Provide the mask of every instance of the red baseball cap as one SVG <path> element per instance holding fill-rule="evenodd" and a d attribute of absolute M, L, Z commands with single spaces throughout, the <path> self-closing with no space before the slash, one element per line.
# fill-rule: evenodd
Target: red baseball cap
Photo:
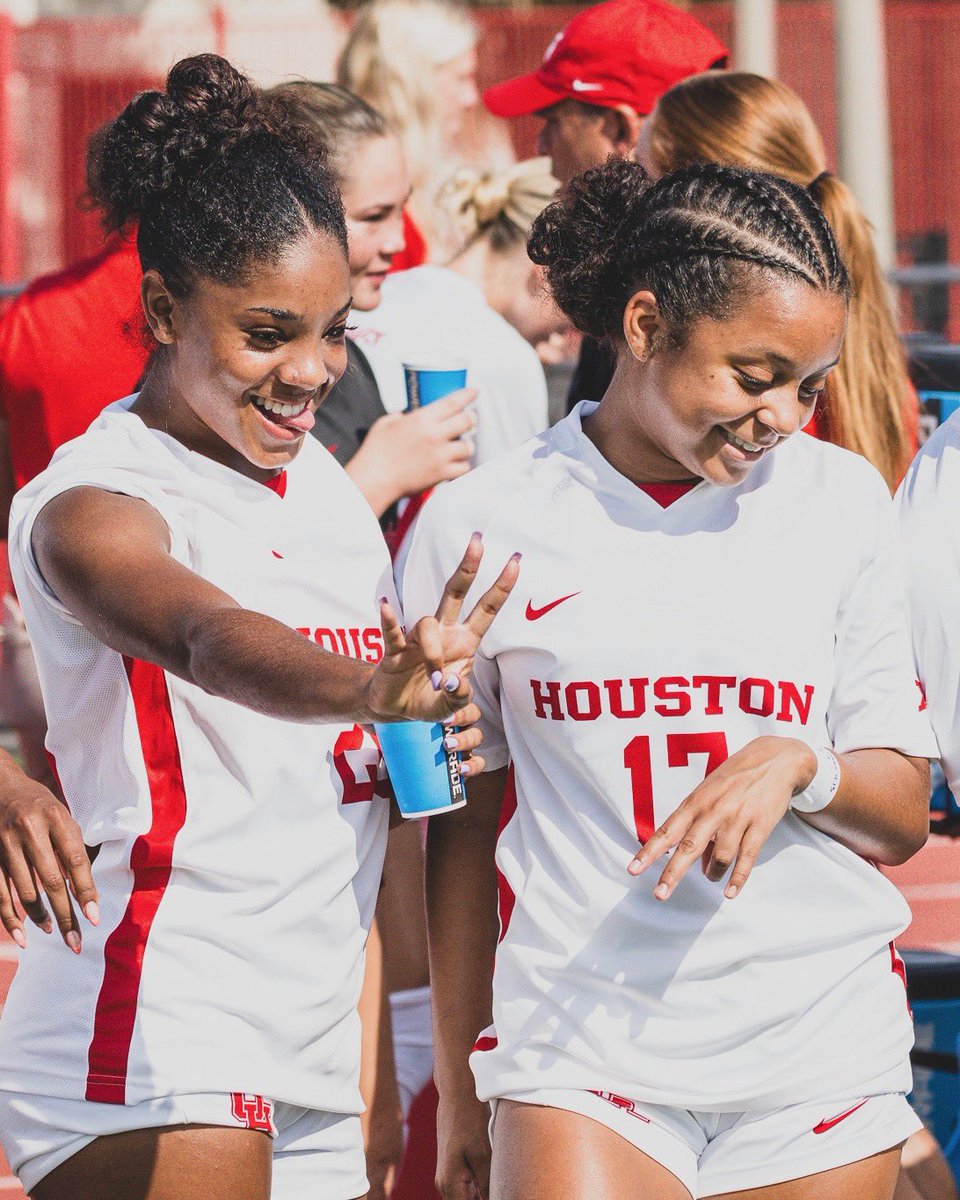
<path fill-rule="evenodd" d="M 602 108 L 626 104 L 640 114 L 650 113 L 660 95 L 680 80 L 715 66 L 725 66 L 730 52 L 718 38 L 693 17 L 664 0 L 611 0 L 585 10 L 572 19 L 551 43 L 538 70 L 492 86 L 482 93 L 487 108 L 497 116 L 510 117 L 531 113 L 571 97 Z"/>

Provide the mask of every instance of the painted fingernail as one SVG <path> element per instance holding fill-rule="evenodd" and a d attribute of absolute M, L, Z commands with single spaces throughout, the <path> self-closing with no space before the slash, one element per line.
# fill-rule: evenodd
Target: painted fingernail
<path fill-rule="evenodd" d="M 72 930 L 66 934 L 65 941 L 68 947 L 76 954 L 81 953 L 81 938 L 79 932 Z"/>
<path fill-rule="evenodd" d="M 457 718 L 457 713 L 452 713 L 442 719 L 441 724 L 444 726 L 451 726 L 456 724 Z"/>
<path fill-rule="evenodd" d="M 458 740 L 456 736 L 452 734 L 446 734 L 443 739 L 445 748 L 448 750 L 453 751 L 457 749 L 458 745 Z"/>
<path fill-rule="evenodd" d="M 47 934 L 51 934 L 53 930 L 53 924 L 51 918 L 47 917 L 45 921 L 40 926 L 42 931 Z"/>
<path fill-rule="evenodd" d="M 458 676 L 454 674 L 450 674 L 444 682 L 443 685 L 444 690 L 450 693 L 456 692 L 460 685 L 460 681 Z"/>
<path fill-rule="evenodd" d="M 482 531 L 475 530 L 471 536 L 471 540 L 482 541 Z"/>
<path fill-rule="evenodd" d="M 511 556 L 511 561 L 515 561 L 518 562 L 522 560 L 523 554 L 522 552 L 514 552 Z"/>
<path fill-rule="evenodd" d="M 466 776 L 472 774 L 471 768 L 469 763 L 464 762 L 460 764 L 460 772 L 461 776 Z"/>
<path fill-rule="evenodd" d="M 95 901 L 91 900 L 86 903 L 83 907 L 84 914 L 90 923 L 96 927 L 99 923 L 100 917 L 98 905 Z"/>
<path fill-rule="evenodd" d="M 26 949 L 26 940 L 24 932 L 20 929 L 14 929 L 11 935 L 16 945 L 22 949 Z"/>
<path fill-rule="evenodd" d="M 654 895 L 660 899 L 666 899 L 669 894 L 669 885 L 660 882 L 654 890 Z"/>
<path fill-rule="evenodd" d="M 389 599 L 385 596 L 381 596 L 379 602 L 382 605 L 389 604 Z"/>
<path fill-rule="evenodd" d="M 440 689 L 443 676 L 441 671 L 436 670 L 431 673 L 431 683 L 435 692 Z"/>

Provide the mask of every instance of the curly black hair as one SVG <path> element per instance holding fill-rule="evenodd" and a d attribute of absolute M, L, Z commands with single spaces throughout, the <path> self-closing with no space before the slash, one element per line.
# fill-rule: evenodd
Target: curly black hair
<path fill-rule="evenodd" d="M 344 214 L 337 187 L 325 165 L 324 146 L 286 113 L 282 104 L 263 95 L 252 82 L 218 55 L 204 54 L 181 60 L 170 70 L 164 91 L 146 91 L 135 97 L 90 148 L 89 179 L 91 198 L 102 207 L 107 231 L 126 229 L 137 223 L 137 246 L 144 271 L 155 267 L 174 296 L 188 296 L 198 276 L 228 283 L 241 281 L 254 262 L 275 263 L 288 245 L 310 229 L 326 232 L 346 250 Z"/>
<path fill-rule="evenodd" d="M 536 220 L 527 248 L 532 261 L 544 267 L 555 301 L 578 329 L 603 341 L 621 338 L 624 307 L 631 296 L 644 287 L 654 294 L 674 340 L 679 343 L 693 320 L 705 317 L 720 318 L 729 314 L 751 268 L 799 279 L 817 289 L 848 297 L 848 276 L 826 218 L 808 191 L 780 178 L 755 171 L 709 163 L 694 164 L 653 181 L 636 162 L 613 159 L 576 177 Z"/>

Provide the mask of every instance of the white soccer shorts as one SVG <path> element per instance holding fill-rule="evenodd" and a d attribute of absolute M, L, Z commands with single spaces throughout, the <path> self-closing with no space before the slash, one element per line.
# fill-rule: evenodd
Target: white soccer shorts
<path fill-rule="evenodd" d="M 272 1200 L 352 1200 L 365 1195 L 368 1188 L 359 1116 L 319 1111 L 271 1101 L 246 1093 L 167 1096 L 127 1106 L 0 1091 L 0 1133 L 9 1162 L 27 1193 L 48 1174 L 98 1137 L 139 1129 L 198 1124 L 258 1129 L 273 1138 L 273 1167 Z"/>
<path fill-rule="evenodd" d="M 513 1101 L 551 1107 L 579 1113 L 610 1128 L 675 1175 L 695 1198 L 758 1188 L 809 1176 L 867 1158 L 901 1143 L 923 1126 L 901 1093 L 833 1101 L 829 1099 L 771 1110 L 717 1113 L 692 1111 L 634 1101 L 612 1093 L 557 1089 L 543 1089 L 504 1097 Z M 496 1100 L 490 1129 L 495 1139 Z"/>

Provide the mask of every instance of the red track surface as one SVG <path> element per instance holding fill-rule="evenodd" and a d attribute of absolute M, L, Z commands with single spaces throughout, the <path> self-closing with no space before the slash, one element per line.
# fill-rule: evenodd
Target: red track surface
<path fill-rule="evenodd" d="M 937 949 L 960 955 L 960 840 L 932 836 L 923 850 L 904 866 L 884 872 L 896 883 L 912 908 L 913 920 L 909 928 L 897 941 L 899 948 Z"/>

